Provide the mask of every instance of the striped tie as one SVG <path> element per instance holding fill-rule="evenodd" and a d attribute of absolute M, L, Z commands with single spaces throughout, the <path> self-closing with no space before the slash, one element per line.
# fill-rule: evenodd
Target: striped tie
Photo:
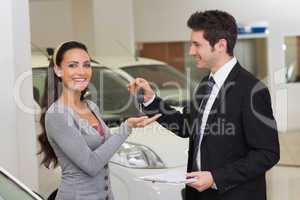
<path fill-rule="evenodd" d="M 215 82 L 212 76 L 210 76 L 207 82 L 206 87 L 204 92 L 204 96 L 199 107 L 199 114 L 198 116 L 200 127 L 202 123 L 203 114 L 207 103 L 212 91 L 213 87 L 215 84 Z M 201 128 L 199 128 L 199 132 L 196 134 L 194 146 L 193 165 L 193 171 L 197 171 L 201 170 L 201 154 L 200 152 L 200 157 L 197 157 L 199 148 L 201 141 L 200 142 L 201 136 Z M 200 160 L 200 166 L 198 166 L 198 160 Z"/>

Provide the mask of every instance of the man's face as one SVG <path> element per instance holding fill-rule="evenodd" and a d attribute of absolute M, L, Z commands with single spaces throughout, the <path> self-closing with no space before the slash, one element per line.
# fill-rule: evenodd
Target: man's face
<path fill-rule="evenodd" d="M 214 48 L 209 43 L 203 36 L 204 32 L 202 31 L 192 31 L 191 36 L 191 45 L 189 51 L 189 55 L 195 58 L 197 66 L 199 69 L 203 68 L 207 68 L 211 69 L 217 62 L 218 55 Z"/>

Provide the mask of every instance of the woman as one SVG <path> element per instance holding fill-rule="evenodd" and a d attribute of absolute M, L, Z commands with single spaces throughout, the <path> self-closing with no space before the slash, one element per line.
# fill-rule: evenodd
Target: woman
<path fill-rule="evenodd" d="M 144 117 L 130 118 L 120 125 L 119 133 L 111 135 L 109 129 L 100 117 L 99 109 L 95 103 L 84 99 L 84 95 L 88 86 L 92 74 L 91 61 L 86 47 L 82 44 L 74 41 L 64 43 L 57 48 L 50 63 L 48 71 L 48 77 L 43 103 L 44 112 L 41 118 L 41 122 L 43 129 L 43 133 L 38 137 L 41 144 L 41 150 L 44 154 L 44 158 L 42 162 L 48 169 L 51 164 L 55 167 L 59 164 L 62 170 L 62 177 L 56 198 L 56 200 L 73 200 L 80 199 L 88 200 L 113 199 L 110 183 L 108 163 L 113 155 L 135 127 L 143 127 L 157 119 L 158 115 L 151 118 Z"/>

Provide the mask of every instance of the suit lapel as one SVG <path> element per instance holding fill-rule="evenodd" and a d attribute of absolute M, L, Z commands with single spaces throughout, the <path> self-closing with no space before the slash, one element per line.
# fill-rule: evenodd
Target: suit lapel
<path fill-rule="evenodd" d="M 200 105 L 204 96 L 206 86 L 209 76 L 205 76 L 207 77 L 204 77 L 197 87 L 193 96 L 193 101 L 194 107 L 196 111 L 196 117 L 198 117 L 200 113 L 199 110 Z"/>

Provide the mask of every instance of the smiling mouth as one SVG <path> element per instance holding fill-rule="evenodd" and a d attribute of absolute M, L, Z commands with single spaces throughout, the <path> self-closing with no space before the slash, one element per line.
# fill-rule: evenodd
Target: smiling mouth
<path fill-rule="evenodd" d="M 85 78 L 74 78 L 72 79 L 76 85 L 86 85 L 88 82 L 89 81 Z"/>
<path fill-rule="evenodd" d="M 197 58 L 196 61 L 198 63 L 202 61 L 202 59 Z"/>
<path fill-rule="evenodd" d="M 200 56 L 196 56 L 194 57 L 197 62 L 202 60 Z"/>

